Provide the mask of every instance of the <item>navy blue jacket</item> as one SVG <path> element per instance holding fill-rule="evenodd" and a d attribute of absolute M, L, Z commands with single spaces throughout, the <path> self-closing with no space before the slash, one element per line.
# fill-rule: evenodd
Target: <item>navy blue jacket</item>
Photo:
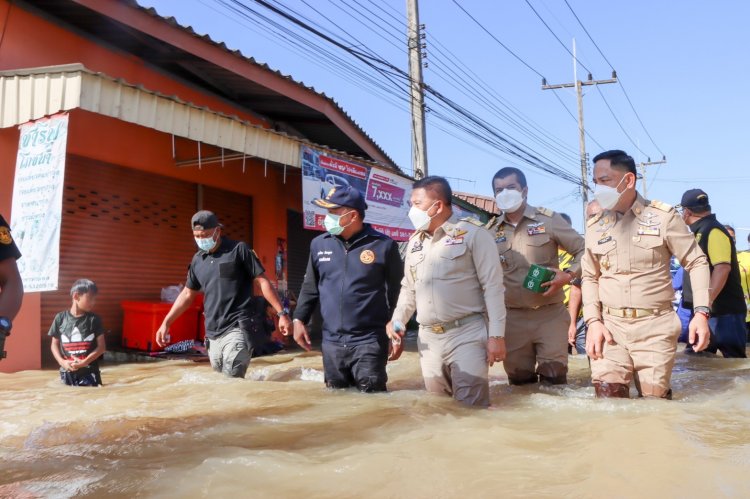
<path fill-rule="evenodd" d="M 396 242 L 365 224 L 363 230 L 346 241 L 339 237 L 325 233 L 312 240 L 309 261 L 294 317 L 306 323 L 310 320 L 316 306 L 319 302 L 323 319 L 323 341 L 352 344 L 370 342 L 385 337 L 385 325 L 389 321 L 396 306 L 403 272 L 403 265 Z"/>

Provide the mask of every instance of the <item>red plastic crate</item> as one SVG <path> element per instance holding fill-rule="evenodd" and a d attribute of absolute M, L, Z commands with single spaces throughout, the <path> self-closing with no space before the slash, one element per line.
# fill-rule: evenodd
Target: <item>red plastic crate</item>
<path fill-rule="evenodd" d="M 156 302 L 144 302 L 124 301 L 120 303 L 124 313 L 122 343 L 125 348 L 147 351 L 158 351 L 163 349 L 155 341 L 157 331 L 172 306 L 172 303 Z M 169 331 L 170 337 L 169 345 L 184 340 L 194 340 L 197 335 L 199 309 L 195 307 L 190 307 L 172 324 Z"/>
<path fill-rule="evenodd" d="M 198 315 L 197 336 L 196 338 L 198 341 L 205 342 L 205 326 L 204 305 L 204 293 L 198 293 L 192 305 L 197 308 L 199 312 Z"/>

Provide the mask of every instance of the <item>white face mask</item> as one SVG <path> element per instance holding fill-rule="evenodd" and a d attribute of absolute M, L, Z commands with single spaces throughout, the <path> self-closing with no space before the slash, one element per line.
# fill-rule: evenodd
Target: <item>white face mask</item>
<path fill-rule="evenodd" d="M 419 231 L 427 229 L 433 217 L 428 215 L 428 212 L 435 204 L 437 201 L 426 210 L 422 210 L 415 206 L 411 207 L 408 213 L 408 217 L 415 228 L 415 230 Z"/>
<path fill-rule="evenodd" d="M 524 201 L 523 195 L 519 190 L 505 188 L 495 196 L 497 207 L 504 212 L 514 212 L 521 207 Z"/>
<path fill-rule="evenodd" d="M 624 176 L 615 188 L 600 184 L 595 185 L 594 190 L 594 196 L 600 205 L 604 210 L 609 210 L 615 207 L 621 197 L 622 193 L 617 190 L 625 178 Z"/>

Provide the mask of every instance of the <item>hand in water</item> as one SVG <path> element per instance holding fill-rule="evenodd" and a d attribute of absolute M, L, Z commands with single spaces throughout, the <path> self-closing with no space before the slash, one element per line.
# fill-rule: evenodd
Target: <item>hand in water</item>
<path fill-rule="evenodd" d="M 406 331 L 404 325 L 398 321 L 391 321 L 386 326 L 386 331 L 389 338 L 390 339 L 389 354 L 388 360 L 397 360 L 401 355 L 403 353 L 404 347 L 403 337 Z"/>
<path fill-rule="evenodd" d="M 311 351 L 311 343 L 309 335 L 305 324 L 301 320 L 296 320 L 293 324 L 294 333 L 293 334 L 295 342 L 306 351 Z"/>

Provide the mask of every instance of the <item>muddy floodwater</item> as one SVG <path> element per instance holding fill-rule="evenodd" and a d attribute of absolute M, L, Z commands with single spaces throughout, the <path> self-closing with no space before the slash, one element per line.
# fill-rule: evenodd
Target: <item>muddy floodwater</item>
<path fill-rule="evenodd" d="M 541 497 L 632 497 L 677 498 L 750 497 L 750 365 L 747 360 L 679 356 L 673 379 L 674 402 L 643 400 L 595 400 L 585 356 L 571 356 L 570 384 L 563 387 L 510 387 L 500 365 L 490 369 L 493 407 L 489 410 L 462 409 L 449 399 L 425 394 L 415 351 L 388 366 L 390 393 L 371 395 L 323 388 L 320 353 L 293 352 L 254 360 L 245 380 L 232 380 L 213 373 L 207 364 L 177 361 L 103 365 L 104 387 L 91 389 L 61 387 L 53 370 L 0 375 L 0 497 L 215 497 L 332 498 L 387 497 L 422 498 Z"/>

